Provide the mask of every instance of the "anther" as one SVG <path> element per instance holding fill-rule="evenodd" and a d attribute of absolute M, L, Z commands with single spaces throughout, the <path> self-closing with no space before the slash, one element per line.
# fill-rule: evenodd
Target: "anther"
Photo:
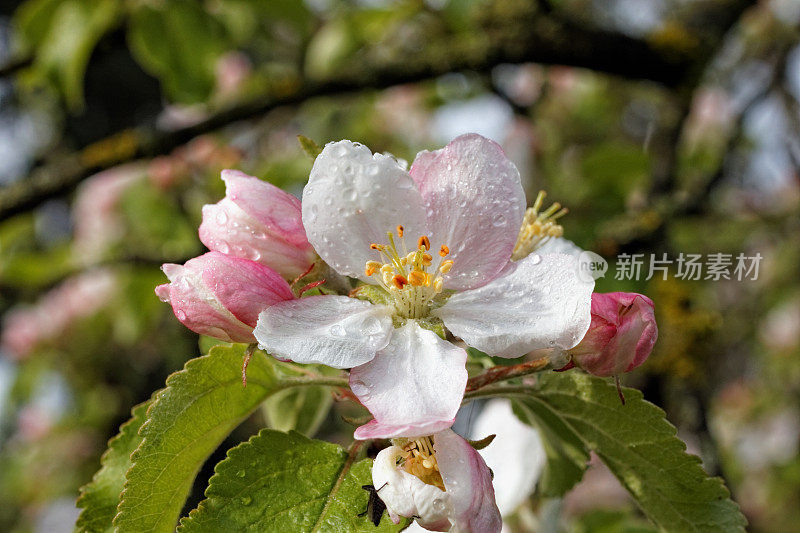
<path fill-rule="evenodd" d="M 442 274 L 444 274 L 448 273 L 451 269 L 454 263 L 453 260 L 446 260 L 441 263 L 439 270 Z"/>
<path fill-rule="evenodd" d="M 445 245 L 443 245 L 440 247 L 439 254 L 441 257 L 445 257 L 450 253 L 449 248 Z"/>
<path fill-rule="evenodd" d="M 396 228 L 396 229 L 398 236 L 398 237 L 402 238 L 404 233 L 404 228 L 402 225 L 398 225 Z"/>
<path fill-rule="evenodd" d="M 443 288 L 443 278 L 439 277 L 438 277 L 434 279 L 433 284 L 434 291 L 438 294 L 442 292 Z"/>
<path fill-rule="evenodd" d="M 432 257 L 429 253 L 426 253 L 422 254 L 422 264 L 425 266 L 430 266 L 432 262 Z"/>
<path fill-rule="evenodd" d="M 370 248 L 374 250 L 383 251 L 384 249 L 384 245 L 376 244 L 377 243 L 372 243 L 370 246 Z"/>
<path fill-rule="evenodd" d="M 408 280 L 403 276 L 398 274 L 393 277 L 391 281 L 397 289 L 403 289 L 404 286 L 408 284 Z"/>
<path fill-rule="evenodd" d="M 430 244 L 429 238 L 424 235 L 419 238 L 418 243 L 418 249 L 423 250 L 430 250 L 431 245 Z"/>
<path fill-rule="evenodd" d="M 414 286 L 420 286 L 425 284 L 426 278 L 426 273 L 416 270 L 409 273 L 408 278 L 408 283 Z"/>

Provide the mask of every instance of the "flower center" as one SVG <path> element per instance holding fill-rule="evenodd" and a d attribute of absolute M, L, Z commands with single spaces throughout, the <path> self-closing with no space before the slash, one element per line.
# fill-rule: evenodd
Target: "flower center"
<path fill-rule="evenodd" d="M 527 209 L 524 218 L 512 256 L 512 260 L 517 261 L 527 256 L 536 249 L 540 247 L 553 237 L 562 237 L 564 228 L 555 221 L 568 213 L 568 210 L 556 202 L 543 212 L 539 212 L 546 194 L 544 191 L 540 191 L 533 206 Z"/>
<path fill-rule="evenodd" d="M 445 490 L 443 481 L 435 455 L 433 444 L 431 436 L 426 436 L 413 439 L 406 439 L 404 438 L 396 439 L 395 444 L 401 447 L 403 452 L 399 464 L 405 471 L 417 477 L 427 484 L 436 486 L 442 490 Z"/>
<path fill-rule="evenodd" d="M 364 273 L 368 276 L 377 276 L 379 283 L 392 296 L 397 314 L 405 318 L 421 318 L 427 316 L 433 299 L 443 291 L 443 275 L 450 271 L 454 261 L 445 258 L 449 255 L 449 248 L 443 244 L 437 253 L 440 257 L 438 265 L 433 266 L 433 256 L 429 253 L 431 246 L 429 238 L 424 235 L 419 237 L 416 249 L 409 252 L 405 242 L 403 226 L 397 226 L 396 230 L 400 243 L 402 252 L 398 249 L 393 232 L 387 232 L 388 244 L 371 243 L 371 248 L 380 254 L 380 261 L 367 261 Z"/>

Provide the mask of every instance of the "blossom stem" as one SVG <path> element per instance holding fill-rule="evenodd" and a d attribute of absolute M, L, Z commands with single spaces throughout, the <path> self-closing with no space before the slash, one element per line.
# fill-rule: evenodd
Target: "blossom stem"
<path fill-rule="evenodd" d="M 313 376 L 307 377 L 285 378 L 281 381 L 284 388 L 308 386 L 323 386 L 340 387 L 344 388 L 348 387 L 348 379 L 343 377 Z"/>
<path fill-rule="evenodd" d="M 466 393 L 474 392 L 485 387 L 490 384 L 515 378 L 535 373 L 549 368 L 550 364 L 550 357 L 545 356 L 534 360 L 511 366 L 501 366 L 490 368 L 485 372 L 469 379 L 466 388 Z"/>
<path fill-rule="evenodd" d="M 529 385 L 494 385 L 467 392 L 464 396 L 464 404 L 476 399 L 492 397 L 506 397 L 510 395 L 521 394 L 529 394 L 534 388 Z"/>

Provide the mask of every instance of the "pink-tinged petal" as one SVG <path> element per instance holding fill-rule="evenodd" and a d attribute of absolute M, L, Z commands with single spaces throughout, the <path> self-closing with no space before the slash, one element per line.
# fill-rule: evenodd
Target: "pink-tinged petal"
<path fill-rule="evenodd" d="M 649 298 L 641 294 L 616 292 L 604 294 L 598 293 L 592 295 L 592 319 L 590 328 L 579 345 L 568 351 L 576 364 L 588 372 L 600 376 L 611 376 L 632 370 L 644 362 L 651 353 L 658 336 L 658 331 L 654 314 L 654 304 Z"/>
<path fill-rule="evenodd" d="M 579 263 L 577 258 L 560 254 L 532 255 L 510 264 L 498 278 L 480 288 L 453 294 L 442 307 L 433 311 L 453 334 L 463 339 L 466 343 L 491 355 L 511 358 L 521 356 L 535 349 L 555 347 L 565 349 L 575 346 L 584 335 L 590 324 L 591 295 L 595 281 L 579 276 Z"/>
<path fill-rule="evenodd" d="M 389 308 L 344 296 L 313 296 L 296 300 L 279 303 L 270 307 L 261 313 L 254 333 L 260 345 L 274 356 L 302 363 L 318 363 L 340 369 L 354 367 L 371 361 L 377 352 L 388 344 L 393 331 Z"/>
<path fill-rule="evenodd" d="M 443 149 L 433 152 L 422 151 L 418 154 L 409 172 L 421 192 L 427 211 L 432 246 L 435 251 L 443 244 L 449 247 L 454 264 L 445 279 L 445 288 L 461 290 L 479 287 L 494 278 L 508 262 L 516 242 L 525 211 L 525 196 L 521 184 L 519 172 L 497 143 L 476 134 L 468 134 L 457 137 Z"/>
<path fill-rule="evenodd" d="M 216 252 L 211 252 L 190 260 L 184 265 L 166 264 L 161 267 L 170 280 L 168 286 L 162 285 L 156 288 L 156 293 L 162 300 L 170 303 L 178 320 L 193 331 L 229 342 L 254 342 L 253 328 L 239 320 L 219 302 L 214 293 L 203 281 L 203 271 L 209 268 L 214 268 L 214 264 L 217 259 Z"/>
<path fill-rule="evenodd" d="M 443 340 L 431 331 L 423 329 L 413 321 L 409 321 L 395 331 L 388 345 L 376 354 L 374 359 L 368 363 L 352 369 L 350 375 L 350 385 L 353 392 L 376 419 L 355 430 L 355 439 L 406 437 L 429 435 L 452 425 L 463 397 L 467 378 L 465 350 Z"/>
<path fill-rule="evenodd" d="M 305 272 L 317 256 L 306 238 L 301 218 L 300 202 L 297 198 L 266 182 L 234 170 L 224 170 L 221 177 L 226 183 L 226 197 L 216 204 L 203 206 L 203 219 L 199 231 L 200 239 L 209 249 L 243 258 L 257 261 L 275 270 L 289 280 Z"/>
<path fill-rule="evenodd" d="M 483 409 L 475 420 L 474 428 L 470 435 L 471 439 L 478 440 L 493 434 L 497 436 L 489 446 L 478 451 L 494 475 L 492 481 L 495 492 L 495 500 L 502 516 L 511 515 L 533 492 L 546 462 L 546 455 L 539 432 L 534 428 L 521 422 L 512 411 L 511 402 L 506 399 L 493 399 L 486 403 Z"/>
<path fill-rule="evenodd" d="M 483 533 L 498 532 L 502 529 L 502 519 L 495 501 L 495 495 L 490 471 L 480 454 L 465 440 L 451 430 L 448 429 L 435 434 L 433 439 L 437 463 L 453 508 L 456 531 L 462 532 Z"/>
<path fill-rule="evenodd" d="M 369 281 L 364 272 L 366 261 L 380 259 L 378 253 L 370 248 L 371 243 L 387 243 L 387 231 L 395 232 L 398 225 L 404 226 L 406 237 L 412 240 L 414 248 L 419 236 L 426 233 L 426 219 L 421 197 L 409 175 L 392 157 L 374 153 L 364 146 L 347 140 L 327 144 L 316 160 L 303 193 L 303 221 L 307 230 L 309 240 L 322 258 L 339 273 Z"/>
<path fill-rule="evenodd" d="M 399 523 L 400 517 L 414 517 L 428 529 L 435 531 L 447 531 L 450 527 L 450 521 L 448 517 L 451 512 L 450 499 L 448 495 L 436 486 L 426 484 L 415 476 L 404 471 L 397 467 L 397 461 L 402 455 L 402 449 L 396 446 L 391 446 L 378 453 L 373 464 L 372 473 L 373 486 L 378 490 L 378 495 L 385 504 L 387 512 L 394 523 Z"/>
<path fill-rule="evenodd" d="M 288 283 L 276 272 L 270 268 L 256 262 L 231 256 L 217 252 L 210 252 L 206 255 L 212 259 L 201 273 L 204 285 L 212 292 L 219 302 L 239 320 L 252 328 L 256 325 L 259 313 L 268 307 L 280 301 L 291 300 L 295 298 Z"/>

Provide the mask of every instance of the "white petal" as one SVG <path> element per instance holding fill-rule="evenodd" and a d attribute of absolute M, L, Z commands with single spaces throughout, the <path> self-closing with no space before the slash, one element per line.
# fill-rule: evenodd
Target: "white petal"
<path fill-rule="evenodd" d="M 587 331 L 591 320 L 591 295 L 595 281 L 579 275 L 579 263 L 577 258 L 561 254 L 540 255 L 535 253 L 517 262 L 510 263 L 499 277 L 483 287 L 455 294 L 440 308 L 432 313 L 442 319 L 449 330 L 468 344 L 493 356 L 518 357 L 536 349 L 555 347 L 565 349 L 575 346 Z"/>
<path fill-rule="evenodd" d="M 542 245 L 533 252 L 541 255 L 554 253 L 558 253 L 576 256 L 580 255 L 584 251 L 570 240 L 559 237 L 549 239 Z"/>
<path fill-rule="evenodd" d="M 448 428 L 434 435 L 434 446 L 436 458 L 445 488 L 453 508 L 453 520 L 457 531 L 472 532 L 499 532 L 502 525 L 501 515 L 495 502 L 495 497 L 490 470 L 478 452 L 465 440 Z"/>
<path fill-rule="evenodd" d="M 397 459 L 401 456 L 402 450 L 396 446 L 391 446 L 378 453 L 373 464 L 372 475 L 373 485 L 378 492 L 379 496 L 386 505 L 388 513 L 393 520 L 398 516 L 408 517 L 417 516 L 422 524 L 449 524 L 448 516 L 451 512 L 450 498 L 444 491 L 432 485 L 427 485 L 418 478 L 398 468 L 396 464 Z"/>
<path fill-rule="evenodd" d="M 511 402 L 505 399 L 493 399 L 487 403 L 475 421 L 475 426 L 470 438 L 477 440 L 493 434 L 497 436 L 488 447 L 478 451 L 494 474 L 493 483 L 498 508 L 503 516 L 511 515 L 532 493 L 543 469 L 546 458 L 539 432 L 534 428 L 521 422 L 512 411 Z"/>
<path fill-rule="evenodd" d="M 493 279 L 508 262 L 516 242 L 525 211 L 525 197 L 518 170 L 496 143 L 477 134 L 468 134 L 457 137 L 443 149 L 433 152 L 419 152 L 410 172 L 422 195 L 426 204 L 432 247 L 436 252 L 442 244 L 449 246 L 454 265 L 445 279 L 445 287 L 460 290 L 478 287 Z"/>
<path fill-rule="evenodd" d="M 467 377 L 465 350 L 443 340 L 431 331 L 420 328 L 414 321 L 409 321 L 403 326 L 395 330 L 388 345 L 376 354 L 375 358 L 368 363 L 352 369 L 349 377 L 352 391 L 373 415 L 376 419 L 357 429 L 355 435 L 356 439 L 406 437 L 429 435 L 452 425 L 464 394 Z"/>
<path fill-rule="evenodd" d="M 261 312 L 254 333 L 260 345 L 272 355 L 300 363 L 318 363 L 337 368 L 349 368 L 363 364 L 374 358 L 376 352 L 387 345 L 392 332 L 392 326 L 389 308 L 342 296 L 314 296 L 296 300 L 278 303 Z"/>
<path fill-rule="evenodd" d="M 302 216 L 309 240 L 321 257 L 339 273 L 369 281 L 364 274 L 365 261 L 380 259 L 379 253 L 370 249 L 370 243 L 387 243 L 387 231 L 394 232 L 399 224 L 404 226 L 405 232 L 415 245 L 419 236 L 426 233 L 426 219 L 421 196 L 407 172 L 391 157 L 381 154 L 373 154 L 365 146 L 347 141 L 327 144 L 314 163 L 308 183 L 303 192 Z"/>

